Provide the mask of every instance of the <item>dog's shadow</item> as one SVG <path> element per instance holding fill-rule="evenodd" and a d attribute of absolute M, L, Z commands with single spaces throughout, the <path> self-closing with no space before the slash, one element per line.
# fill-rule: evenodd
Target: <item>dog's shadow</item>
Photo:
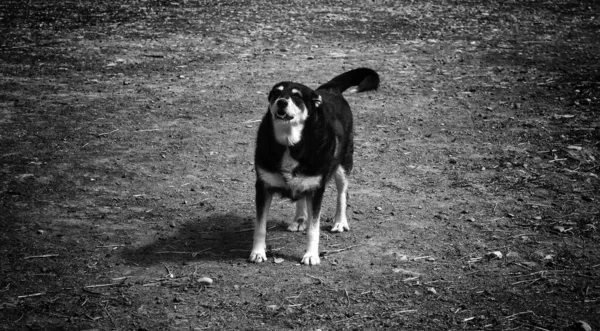
<path fill-rule="evenodd" d="M 175 233 L 165 229 L 169 224 L 163 226 L 163 231 L 158 230 L 156 239 L 152 243 L 133 249 L 126 249 L 123 253 L 123 257 L 130 262 L 142 266 L 148 266 L 158 264 L 162 262 L 189 262 L 207 260 L 216 260 L 236 262 L 244 261 L 248 259 L 252 245 L 253 229 L 252 219 L 230 214 L 217 214 L 200 219 L 177 225 Z M 300 240 L 292 233 L 287 231 L 279 224 L 269 221 L 269 236 L 283 237 L 290 240 Z M 285 256 L 278 252 L 274 253 L 268 250 L 268 257 L 276 256 L 291 260 L 300 258 L 296 256 Z"/>

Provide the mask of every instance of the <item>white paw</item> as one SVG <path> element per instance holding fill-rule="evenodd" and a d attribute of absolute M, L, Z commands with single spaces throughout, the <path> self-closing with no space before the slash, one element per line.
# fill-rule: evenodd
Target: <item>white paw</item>
<path fill-rule="evenodd" d="M 267 259 L 266 254 L 264 250 L 260 251 L 252 251 L 249 258 L 249 261 L 255 263 L 259 263 L 267 261 Z"/>
<path fill-rule="evenodd" d="M 349 231 L 349 226 L 347 222 L 348 221 L 339 221 L 335 223 L 331 229 L 330 232 L 339 233 L 346 231 Z"/>
<path fill-rule="evenodd" d="M 306 220 L 303 218 L 299 218 L 288 224 L 287 229 L 288 231 L 295 232 L 300 232 L 306 230 Z"/>
<path fill-rule="evenodd" d="M 306 253 L 303 258 L 301 262 L 301 264 L 308 265 L 313 266 L 311 265 L 316 265 L 320 264 L 320 259 L 317 252 L 316 254 Z"/>

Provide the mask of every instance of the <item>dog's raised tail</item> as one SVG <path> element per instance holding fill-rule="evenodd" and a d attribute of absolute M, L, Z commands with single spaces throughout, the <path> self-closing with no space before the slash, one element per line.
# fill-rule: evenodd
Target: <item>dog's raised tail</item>
<path fill-rule="evenodd" d="M 374 70 L 367 68 L 357 68 L 339 75 L 317 88 L 317 90 L 326 90 L 337 93 L 342 93 L 349 88 L 353 86 L 356 86 L 355 92 L 360 92 L 372 90 L 376 90 L 379 86 L 380 80 L 379 75 Z"/>

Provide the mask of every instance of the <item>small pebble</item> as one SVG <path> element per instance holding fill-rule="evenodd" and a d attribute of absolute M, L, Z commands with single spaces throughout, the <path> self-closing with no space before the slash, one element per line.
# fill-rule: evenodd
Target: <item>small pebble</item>
<path fill-rule="evenodd" d="M 575 328 L 576 330 L 585 331 L 592 331 L 592 330 L 591 326 L 587 323 L 583 321 L 580 320 L 575 323 Z"/>
<path fill-rule="evenodd" d="M 495 252 L 491 252 L 487 254 L 486 253 L 486 257 L 490 259 L 501 259 L 503 258 L 503 254 L 499 251 L 493 251 Z"/>
<path fill-rule="evenodd" d="M 197 282 L 201 284 L 202 285 L 212 285 L 213 281 L 211 278 L 206 277 L 202 277 L 202 278 L 197 279 Z"/>

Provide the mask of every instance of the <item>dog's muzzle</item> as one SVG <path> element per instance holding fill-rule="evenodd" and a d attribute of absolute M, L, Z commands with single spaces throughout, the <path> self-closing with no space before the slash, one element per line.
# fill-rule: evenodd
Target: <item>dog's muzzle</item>
<path fill-rule="evenodd" d="M 288 114 L 286 110 L 288 106 L 288 101 L 284 99 L 278 99 L 276 102 L 277 109 L 274 114 L 276 118 L 283 120 L 290 120 L 294 118 Z"/>

